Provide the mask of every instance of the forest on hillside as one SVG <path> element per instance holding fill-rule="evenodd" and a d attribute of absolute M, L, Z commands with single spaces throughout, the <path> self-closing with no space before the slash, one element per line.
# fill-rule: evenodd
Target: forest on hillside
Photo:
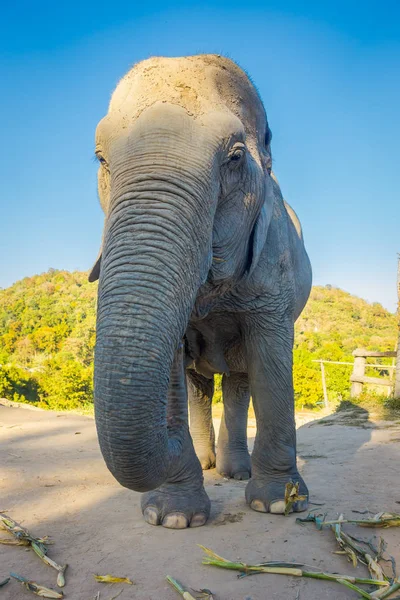
<path fill-rule="evenodd" d="M 44 408 L 63 409 L 89 409 L 93 401 L 93 356 L 95 341 L 96 302 L 97 284 L 88 283 L 86 273 L 51 270 L 46 273 L 25 278 L 6 289 L 0 291 L 0 396 L 13 400 L 29 402 Z M 388 312 L 378 303 L 369 303 L 346 292 L 328 285 L 324 287 L 317 286 L 313 288 L 310 299 L 296 326 L 294 354 L 294 385 L 297 406 L 316 407 L 321 404 L 322 390 L 319 364 L 313 361 L 319 359 L 352 362 L 352 350 L 358 347 L 381 351 L 394 349 L 397 332 L 396 316 Z M 326 369 L 329 400 L 334 402 L 348 397 L 351 366 L 341 365 L 327 365 Z M 217 378 L 216 399 L 220 398 L 220 378 Z M 382 359 L 382 374 L 385 374 L 385 359 Z"/>

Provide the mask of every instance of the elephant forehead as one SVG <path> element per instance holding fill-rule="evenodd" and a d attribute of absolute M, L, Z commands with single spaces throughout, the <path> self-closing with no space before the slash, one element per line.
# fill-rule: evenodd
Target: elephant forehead
<path fill-rule="evenodd" d="M 256 90 L 243 70 L 230 60 L 216 55 L 201 55 L 192 57 L 172 58 L 155 57 L 138 63 L 123 77 L 112 96 L 108 114 L 116 112 L 131 120 L 135 120 L 145 109 L 158 101 L 181 105 L 191 115 L 197 118 L 211 111 L 230 111 L 243 121 L 248 128 L 263 129 L 266 120 L 264 108 Z"/>

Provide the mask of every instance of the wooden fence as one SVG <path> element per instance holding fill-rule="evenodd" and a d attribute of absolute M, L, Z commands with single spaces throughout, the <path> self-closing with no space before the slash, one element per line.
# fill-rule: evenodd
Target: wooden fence
<path fill-rule="evenodd" d="M 374 358 L 396 358 L 396 351 L 379 352 L 375 351 L 371 351 L 360 348 L 353 351 L 354 362 L 322 360 L 316 360 L 312 361 L 320 364 L 321 371 L 321 375 L 325 407 L 328 407 L 329 402 L 326 381 L 325 368 L 324 364 L 341 365 L 346 365 L 353 366 L 353 370 L 350 378 L 351 388 L 350 395 L 353 399 L 362 393 L 364 384 L 371 384 L 377 386 L 388 386 L 388 396 L 393 391 L 394 385 L 393 377 L 389 379 L 385 378 L 371 377 L 365 375 L 366 368 L 373 368 L 383 371 L 396 369 L 395 365 L 379 364 L 371 364 L 366 362 L 367 358 L 373 357 Z"/>
<path fill-rule="evenodd" d="M 372 377 L 366 376 L 365 373 L 366 368 L 372 368 L 382 370 L 386 370 L 395 369 L 395 365 L 370 364 L 366 362 L 367 358 L 373 357 L 374 358 L 395 358 L 397 353 L 394 351 L 380 352 L 367 350 L 359 348 L 353 352 L 354 360 L 353 372 L 350 377 L 351 384 L 351 397 L 357 397 L 362 393 L 364 384 L 370 384 L 378 386 L 389 386 L 389 389 L 393 387 L 394 383 L 392 379 Z"/>

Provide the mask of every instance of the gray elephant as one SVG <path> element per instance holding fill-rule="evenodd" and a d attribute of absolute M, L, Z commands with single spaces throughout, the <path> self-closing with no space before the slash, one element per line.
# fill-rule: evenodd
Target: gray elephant
<path fill-rule="evenodd" d="M 246 502 L 257 512 L 283 513 L 285 486 L 291 480 L 300 484 L 300 493 L 308 498 L 307 488 L 297 469 L 292 374 L 293 325 L 306 303 L 311 287 L 311 270 L 297 216 L 284 201 L 271 169 L 271 134 L 263 104 L 247 75 L 232 60 L 212 54 L 179 58 L 152 58 L 135 65 L 116 87 L 107 114 L 97 126 L 95 153 L 99 160 L 98 188 L 105 219 L 102 250 L 88 279 L 99 279 L 95 373 L 95 414 L 100 447 L 109 470 L 124 487 L 142 492 L 142 511 L 146 522 L 171 528 L 202 526 L 209 516 L 210 502 L 204 489 L 202 468 L 213 466 L 215 458 L 211 410 L 214 373 L 223 373 L 224 413 L 216 458 L 218 471 L 236 479 L 247 479 Z M 250 390 L 258 425 L 251 461 L 247 450 L 246 427 Z M 308 501 L 295 502 L 294 511 L 306 510 Z M 192 440 L 188 425 L 188 395 L 190 404 Z"/>

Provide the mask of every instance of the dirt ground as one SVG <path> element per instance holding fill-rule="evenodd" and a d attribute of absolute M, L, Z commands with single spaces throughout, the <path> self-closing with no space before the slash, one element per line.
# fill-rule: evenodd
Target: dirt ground
<path fill-rule="evenodd" d="M 224 480 L 213 470 L 205 473 L 206 489 L 212 501 L 212 513 L 208 524 L 201 528 L 176 531 L 148 525 L 141 518 L 139 494 L 121 488 L 106 469 L 99 451 L 93 418 L 78 415 L 11 406 L 0 400 L 0 509 L 38 535 L 50 535 L 54 542 L 48 554 L 61 564 L 69 563 L 64 591 L 67 599 L 92 600 L 100 590 L 100 600 L 109 600 L 122 589 L 120 600 L 174 600 L 180 596 L 164 581 L 167 574 L 196 589 L 210 588 L 216 600 L 315 600 L 357 598 L 356 594 L 337 584 L 276 575 L 259 575 L 238 579 L 235 572 L 201 565 L 202 553 L 196 544 L 201 544 L 228 558 L 253 563 L 275 560 L 301 562 L 328 571 L 367 576 L 364 567 L 353 568 L 343 557 L 332 553 L 336 549 L 332 533 L 326 529 L 319 533 L 312 524 L 302 526 L 295 523 L 295 516 L 272 516 L 254 512 L 246 506 L 244 498 L 245 482 Z M 349 518 L 361 518 L 355 511 L 383 511 L 400 512 L 400 422 L 370 422 L 368 412 L 344 413 L 312 421 L 310 415 L 299 415 L 298 430 L 299 467 L 310 488 L 312 502 L 325 504 L 319 510 L 334 518 L 342 511 Z M 55 586 L 56 574 L 28 549 L 21 547 L 0 546 L 0 582 L 11 570 L 48 586 Z M 34 596 L 12 581 L 0 590 L 0 600 L 17 600 Z M 133 586 L 98 584 L 92 573 L 128 576 L 135 582 Z M 388 529 L 383 532 L 389 548 L 400 565 L 400 529 Z M 251 448 L 255 433 L 255 420 L 250 418 L 248 434 Z M 357 534 L 370 538 L 376 531 L 362 528 Z"/>

